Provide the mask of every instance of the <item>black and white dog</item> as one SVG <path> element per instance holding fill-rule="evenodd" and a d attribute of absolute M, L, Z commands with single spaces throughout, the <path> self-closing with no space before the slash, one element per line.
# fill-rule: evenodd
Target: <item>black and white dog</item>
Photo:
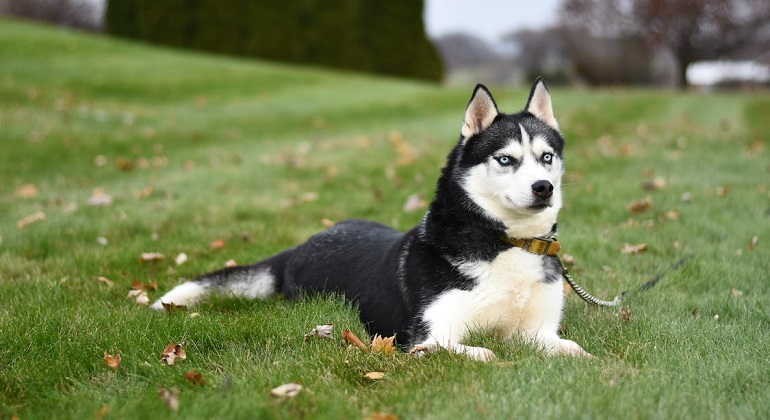
<path fill-rule="evenodd" d="M 513 114 L 500 113 L 489 91 L 482 84 L 476 87 L 466 110 L 459 141 L 449 155 L 437 184 L 436 196 L 420 224 L 405 234 L 371 221 L 348 220 L 314 236 L 305 243 L 254 264 L 223 269 L 179 285 L 155 302 L 152 308 L 163 309 L 162 304 L 191 305 L 213 291 L 251 298 L 265 298 L 279 292 L 292 299 L 308 293 L 327 292 L 341 294 L 357 306 L 370 334 L 395 337 L 402 347 L 422 352 L 443 348 L 480 360 L 490 360 L 495 355 L 486 348 L 463 345 L 463 340 L 475 329 L 496 333 L 508 339 L 524 338 L 552 354 L 588 355 L 579 345 L 558 335 L 564 302 L 561 264 L 556 256 L 560 244 L 555 240 L 557 216 L 562 204 L 561 179 L 564 169 L 562 157 L 564 142 L 553 114 L 550 94 L 541 78 L 534 83 L 524 111 Z"/>

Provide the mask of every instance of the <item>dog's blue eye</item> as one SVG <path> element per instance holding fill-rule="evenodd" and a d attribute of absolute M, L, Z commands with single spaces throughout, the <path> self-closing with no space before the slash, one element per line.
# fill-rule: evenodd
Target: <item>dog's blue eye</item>
<path fill-rule="evenodd" d="M 544 153 L 541 159 L 545 163 L 552 163 L 553 159 L 553 154 L 549 153 Z"/>
<path fill-rule="evenodd" d="M 495 157 L 496 161 L 502 166 L 508 166 L 510 165 L 514 162 L 512 158 L 508 156 L 498 156 L 500 157 Z"/>

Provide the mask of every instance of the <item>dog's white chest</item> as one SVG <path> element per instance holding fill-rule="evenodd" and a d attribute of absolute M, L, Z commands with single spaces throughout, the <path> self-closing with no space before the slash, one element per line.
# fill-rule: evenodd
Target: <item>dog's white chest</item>
<path fill-rule="evenodd" d="M 527 253 L 517 249 L 512 249 L 502 253 L 491 262 L 479 261 L 454 264 L 461 273 L 476 280 L 476 286 L 470 290 L 453 289 L 443 293 L 427 307 L 423 318 L 431 325 L 451 325 L 452 335 L 459 339 L 467 330 L 477 328 L 498 330 L 506 335 L 519 328 L 528 304 L 532 299 L 543 290 L 543 265 L 541 256 Z"/>

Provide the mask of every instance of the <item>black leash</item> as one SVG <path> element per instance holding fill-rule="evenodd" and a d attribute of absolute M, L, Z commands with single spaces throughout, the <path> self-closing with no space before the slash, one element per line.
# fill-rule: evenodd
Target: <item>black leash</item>
<path fill-rule="evenodd" d="M 628 294 L 625 290 L 623 292 L 610 301 L 600 299 L 587 292 L 575 282 L 565 266 L 559 261 L 562 266 L 563 273 L 562 274 L 564 278 L 573 289 L 585 302 L 599 306 L 611 307 L 615 307 L 619 305 L 624 297 Z M 640 286 L 638 291 L 644 291 L 649 289 L 656 285 L 666 273 L 674 271 L 680 268 L 691 257 L 687 256 L 679 260 L 669 268 L 657 274 L 654 278 Z"/>

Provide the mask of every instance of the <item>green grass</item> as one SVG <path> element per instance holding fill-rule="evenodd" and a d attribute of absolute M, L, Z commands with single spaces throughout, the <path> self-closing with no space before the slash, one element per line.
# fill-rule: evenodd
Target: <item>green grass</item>
<path fill-rule="evenodd" d="M 162 387 L 180 390 L 179 415 L 188 418 L 364 418 L 379 411 L 407 418 L 759 418 L 769 414 L 770 297 L 770 171 L 768 149 L 770 98 L 765 94 L 684 94 L 631 90 L 588 91 L 553 89 L 554 107 L 568 141 L 565 202 L 559 225 L 565 251 L 577 260 L 571 272 L 589 291 L 606 298 L 638 286 L 687 256 L 683 268 L 666 273 L 657 287 L 628 297 L 631 319 L 625 320 L 614 310 L 589 307 L 570 293 L 562 332 L 597 357 L 591 360 L 549 358 L 522 343 L 511 344 L 479 335 L 471 341 L 494 349 L 501 363 L 482 364 L 444 352 L 416 360 L 404 354 L 388 357 L 351 351 L 338 340 L 304 342 L 303 335 L 317 324 L 334 322 L 337 336 L 343 327 L 365 336 L 354 310 L 335 298 L 289 302 L 279 298 L 258 302 L 218 298 L 195 309 L 200 316 L 156 314 L 124 298 L 134 279 L 161 284 L 153 299 L 183 279 L 224 266 L 225 261 L 252 262 L 299 242 L 323 228 L 322 219 L 371 218 L 406 231 L 423 215 L 403 212 L 402 203 L 414 192 L 430 198 L 443 160 L 457 138 L 463 111 L 472 89 L 453 90 L 418 83 L 173 51 L 0 19 L 0 415 L 4 418 L 87 418 L 108 406 L 108 417 L 166 418 L 170 413 L 157 394 Z M 160 365 L 160 354 L 167 344 L 184 340 L 189 358 L 172 367 Z M 492 89 L 504 111 L 520 110 L 528 92 Z M 399 136 L 416 150 L 417 159 L 400 167 L 390 139 Z M 284 401 L 269 396 L 272 387 L 297 381 L 306 387 L 295 399 Z M 111 207 L 90 207 L 87 200 L 100 187 L 114 198 Z M 626 209 L 630 202 L 650 196 L 655 208 L 637 216 Z M 619 253 L 623 244 L 647 243 L 648 251 L 638 256 Z M 46 220 L 18 229 L 19 220 L 41 210 Z M 104 351 L 123 355 L 117 371 L 104 365 Z M 640 186 L 658 176 L 666 181 L 664 189 L 645 192 Z M 192 369 L 203 374 L 205 386 L 191 385 L 183 374 Z M 141 252 L 162 252 L 166 261 L 140 263 Z M 17 190 L 28 183 L 37 187 L 34 197 L 19 197 Z M 362 376 L 369 371 L 386 372 L 383 380 L 371 383 Z M 172 260 L 181 251 L 191 257 L 179 267 Z M 679 211 L 678 221 L 661 218 L 668 209 Z M 224 239 L 225 249 L 210 249 L 209 242 Z M 110 288 L 96 280 L 101 275 L 116 283 Z M 301 200 L 309 192 L 317 193 L 316 200 Z"/>

